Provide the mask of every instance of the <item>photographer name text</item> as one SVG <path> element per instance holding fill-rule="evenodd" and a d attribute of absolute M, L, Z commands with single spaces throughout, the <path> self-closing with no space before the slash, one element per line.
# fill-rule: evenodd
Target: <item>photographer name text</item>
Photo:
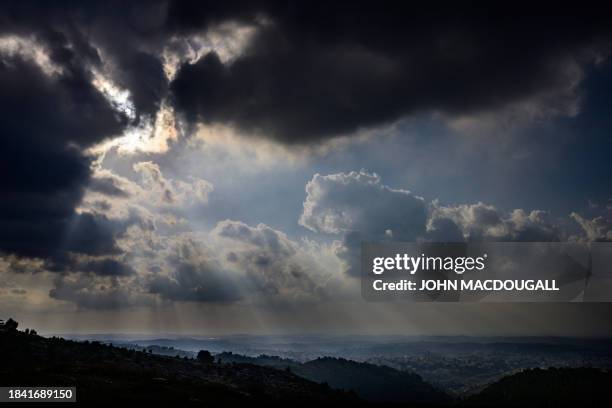
<path fill-rule="evenodd" d="M 556 280 L 498 280 L 494 279 L 482 280 L 437 280 L 433 279 L 417 282 L 405 279 L 393 282 L 387 282 L 380 279 L 373 282 L 373 289 L 376 291 L 478 291 L 559 291 Z"/>

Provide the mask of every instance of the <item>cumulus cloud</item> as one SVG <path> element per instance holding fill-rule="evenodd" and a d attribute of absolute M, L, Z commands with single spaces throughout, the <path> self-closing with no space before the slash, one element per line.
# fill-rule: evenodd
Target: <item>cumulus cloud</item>
<path fill-rule="evenodd" d="M 507 215 L 502 214 L 493 206 L 481 203 L 452 206 L 442 206 L 435 200 L 431 206 L 427 227 L 429 237 L 444 241 L 466 240 L 475 241 L 482 240 L 513 241 L 554 241 L 559 240 L 559 231 L 549 213 L 541 210 L 534 210 L 528 213 L 522 209 L 516 209 Z"/>
<path fill-rule="evenodd" d="M 590 219 L 583 216 L 575 212 L 571 214 L 571 218 L 578 224 L 584 233 L 587 241 L 612 241 L 612 219 L 610 216 L 610 211 L 608 208 L 605 214 L 596 216 Z"/>
<path fill-rule="evenodd" d="M 161 163 L 171 157 L 153 154 L 171 149 L 174 142 L 190 149 L 183 135 L 209 129 L 218 139 L 207 138 L 212 168 L 224 154 L 227 165 L 254 154 L 244 150 L 242 135 L 250 132 L 267 139 L 256 153 L 273 172 L 281 145 L 304 145 L 294 150 L 314 148 L 314 144 L 394 122 L 424 112 L 436 112 L 458 129 L 472 129 L 473 120 L 499 122 L 499 118 L 573 116 L 580 110 L 580 86 L 589 66 L 607 57 L 610 30 L 606 19 L 587 17 L 518 17 L 510 22 L 493 12 L 485 19 L 466 9 L 450 18 L 428 9 L 407 12 L 370 3 L 326 4 L 324 14 L 316 1 L 293 8 L 264 1 L 212 4 L 155 0 L 129 3 L 110 1 L 110 5 L 79 2 L 39 4 L 11 0 L 0 10 L 0 108 L 4 115 L 0 143 L 0 254 L 14 272 L 52 271 L 51 298 L 72 302 L 83 308 L 108 308 L 150 304 L 154 301 L 245 302 L 261 299 L 322 300 L 343 286 L 340 266 L 353 276 L 361 240 L 548 240 L 557 237 L 557 226 L 546 212 L 517 210 L 507 214 L 484 203 L 451 205 L 431 203 L 408 191 L 384 185 L 378 175 L 364 171 L 314 176 L 307 186 L 300 224 L 312 231 L 337 238 L 333 245 L 298 239 L 266 224 L 233 220 L 219 221 L 211 231 L 191 231 L 186 214 L 198 212 L 214 191 L 211 182 L 165 169 Z M 121 173 L 101 168 L 97 155 L 120 137 L 134 152 L 143 140 L 165 147 L 134 153 L 128 169 Z M 607 219 L 573 216 L 590 240 L 610 239 Z M 255 172 L 249 163 L 242 163 L 241 175 Z M 238 156 L 222 149 L 236 149 Z M 142 131 L 135 136 L 126 130 Z"/>
<path fill-rule="evenodd" d="M 334 241 L 336 255 L 345 262 L 345 272 L 351 276 L 359 276 L 360 245 L 362 241 L 381 241 L 386 240 L 409 241 L 437 241 L 442 242 L 474 240 L 521 241 L 559 241 L 560 233 L 552 218 L 547 212 L 539 210 L 527 212 L 519 208 L 505 215 L 495 207 L 483 203 L 443 206 L 436 200 L 430 203 L 406 190 L 394 189 L 384 185 L 376 174 L 362 170 L 358 172 L 340 173 L 323 176 L 317 174 L 306 184 L 306 195 L 299 223 L 315 232 L 340 235 L 341 239 Z"/>
<path fill-rule="evenodd" d="M 213 186 L 204 180 L 191 177 L 186 182 L 165 177 L 157 164 L 149 161 L 137 163 L 133 168 L 138 179 L 134 181 L 118 175 L 111 171 L 88 164 L 84 185 L 78 187 L 79 200 L 75 200 L 65 226 L 57 223 L 58 231 L 48 230 L 49 222 L 29 227 L 21 222 L 17 231 L 3 230 L 4 234 L 15 233 L 14 237 L 30 235 L 26 245 L 13 238 L 7 248 L 12 272 L 25 273 L 39 273 L 52 272 L 58 275 L 49 294 L 54 299 L 70 301 L 84 308 L 108 308 L 134 306 L 152 302 L 151 288 L 164 299 L 206 301 L 222 297 L 234 300 L 238 299 L 224 290 L 225 281 L 205 273 L 206 293 L 197 288 L 197 279 L 208 266 L 194 260 L 178 260 L 169 256 L 164 265 L 168 270 L 177 270 L 174 280 L 167 280 L 162 276 L 148 288 L 142 279 L 148 269 L 142 258 L 158 259 L 157 252 L 165 250 L 170 240 L 156 235 L 159 228 L 166 229 L 165 233 L 176 234 L 173 228 L 181 228 L 180 215 L 193 206 L 205 204 Z M 180 295 L 175 286 L 177 282 L 193 292 Z M 49 234 L 57 234 L 51 245 L 42 240 L 39 235 L 46 239 Z M 37 203 L 43 206 L 54 203 Z"/>
<path fill-rule="evenodd" d="M 369 173 L 362 170 L 357 172 L 331 174 L 324 176 L 316 173 L 306 186 L 306 198 L 303 205 L 303 212 L 299 220 L 300 224 L 313 231 L 334 234 L 352 231 L 362 231 L 374 236 L 392 236 L 399 240 L 412 240 L 422 235 L 425 231 L 425 223 L 427 216 L 427 208 L 423 198 L 414 195 L 407 190 L 393 189 L 382 184 L 380 177 L 375 173 Z"/>
<path fill-rule="evenodd" d="M 142 187 L 147 193 L 149 199 L 157 206 L 165 206 L 188 207 L 198 204 L 203 204 L 207 202 L 209 193 L 213 191 L 212 184 L 202 179 L 191 177 L 187 182 L 179 180 L 166 179 L 163 175 L 158 165 L 150 161 L 135 163 L 132 169 L 142 175 Z"/>
<path fill-rule="evenodd" d="M 266 302 L 309 301 L 325 299 L 332 287 L 338 288 L 338 266 L 330 249 L 307 241 L 293 241 L 287 235 L 264 224 L 253 226 L 234 220 L 220 221 L 209 234 L 182 233 L 164 238 L 156 245 L 156 254 L 143 259 L 149 272 L 144 277 L 149 292 L 160 295 L 163 299 L 183 301 L 214 302 L 233 302 L 238 301 L 256 303 Z"/>
<path fill-rule="evenodd" d="M 229 250 L 225 251 L 225 259 L 230 268 L 244 272 L 247 284 L 251 289 L 266 296 L 297 300 L 322 298 L 326 297 L 327 286 L 334 277 L 333 268 L 325 269 L 334 265 L 325 264 L 324 250 L 311 243 L 301 243 L 291 240 L 283 232 L 275 230 L 264 224 L 260 224 L 254 227 L 237 221 L 226 220 L 219 223 L 212 232 L 213 236 L 226 244 Z M 315 259 L 319 255 L 319 262 Z"/>
<path fill-rule="evenodd" d="M 129 255 L 108 259 L 81 257 L 67 260 L 70 272 L 64 271 L 53 280 L 53 287 L 49 293 L 52 298 L 71 302 L 82 308 L 97 309 L 151 305 L 158 301 L 211 303 L 280 304 L 320 301 L 335 298 L 343 298 L 349 294 L 332 247 L 305 240 L 297 241 L 290 239 L 287 235 L 264 224 L 253 226 L 237 221 L 227 220 L 218 223 L 210 233 L 199 232 L 144 230 L 137 225 L 128 228 L 125 239 L 119 241 L 123 251 Z"/>
<path fill-rule="evenodd" d="M 180 220 L 181 214 L 192 206 L 205 204 L 213 185 L 201 179 L 190 178 L 188 182 L 166 178 L 156 162 L 136 162 L 133 168 L 135 180 L 123 177 L 107 169 L 96 167 L 77 211 L 85 216 L 100 218 L 117 227 L 113 239 L 114 248 L 103 255 L 88 249 L 88 239 L 83 239 L 79 244 L 84 248 L 64 254 L 61 258 L 46 259 L 37 269 L 61 273 L 54 281 L 50 296 L 56 299 L 70 301 L 84 308 L 110 308 L 136 306 L 153 302 L 158 295 L 162 300 L 199 301 L 239 300 L 238 296 L 217 261 L 200 250 L 205 244 L 185 238 L 185 222 Z"/>
<path fill-rule="evenodd" d="M 361 242 L 393 239 L 401 241 L 414 241 L 426 234 L 427 206 L 423 199 L 406 190 L 394 189 L 384 185 L 378 175 L 362 170 L 358 172 L 340 173 L 323 176 L 316 173 L 306 186 L 306 197 L 299 223 L 312 231 L 328 234 L 343 234 L 342 242 L 338 241 L 334 245 L 337 256 L 345 262 L 346 273 L 353 276 L 359 276 L 359 254 Z"/>
<path fill-rule="evenodd" d="M 96 168 L 79 208 L 83 211 L 97 213 L 116 221 L 131 221 L 130 225 L 137 224 L 144 229 L 153 229 L 164 226 L 184 224 L 183 214 L 195 207 L 205 205 L 208 201 L 209 195 L 214 189 L 212 184 L 200 178 L 189 176 L 184 180 L 168 178 L 163 174 L 158 164 L 151 161 L 139 162 L 132 165 L 132 169 L 137 178 L 133 180 L 119 175 L 114 172 L 104 168 Z"/>
<path fill-rule="evenodd" d="M 238 221 L 226 220 L 221 222 L 208 234 L 185 233 L 165 238 L 153 256 L 145 260 L 149 272 L 144 279 L 148 291 L 166 300 L 208 302 L 267 302 L 308 301 L 326 299 L 332 287 L 340 285 L 334 272 L 338 270 L 331 251 L 311 242 L 297 242 L 290 239 L 283 233 L 263 224 L 251 226 Z"/>
<path fill-rule="evenodd" d="M 194 234 L 185 233 L 167 237 L 163 240 L 157 254 L 148 261 L 148 269 L 152 272 L 148 275 L 146 284 L 149 292 L 160 295 L 162 299 L 181 301 L 216 302 L 239 301 L 243 296 L 237 278 L 239 276 L 225 269 L 215 254 L 210 249 L 205 241 L 206 237 Z"/>

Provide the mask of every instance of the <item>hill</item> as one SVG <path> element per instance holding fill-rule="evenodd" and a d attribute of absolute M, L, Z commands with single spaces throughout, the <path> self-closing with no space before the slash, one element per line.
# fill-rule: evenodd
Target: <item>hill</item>
<path fill-rule="evenodd" d="M 607 407 L 611 406 L 612 373 L 598 369 L 586 368 L 550 368 L 548 369 L 530 369 L 504 378 L 488 386 L 479 393 L 468 398 L 462 404 L 466 406 L 493 407 L 562 407 L 568 406 L 577 407 Z"/>
<path fill-rule="evenodd" d="M 606 407 L 610 405 L 609 391 L 612 387 L 612 373 L 605 370 L 586 368 L 533 369 L 513 374 L 485 387 L 482 391 L 461 401 L 454 400 L 430 385 L 415 374 L 383 366 L 330 357 L 320 358 L 303 363 L 289 359 L 264 355 L 255 358 L 229 353 L 218 354 L 214 363 L 206 364 L 193 359 L 162 355 L 95 342 L 77 342 L 56 337 L 44 338 L 31 331 L 21 332 L 5 326 L 0 331 L 0 386 L 77 386 L 77 401 L 98 405 L 116 403 L 145 403 L 184 405 L 256 404 L 277 405 L 347 405 L 358 406 L 370 403 L 398 403 L 410 406 L 521 407 L 555 407 L 559 406 Z"/>
<path fill-rule="evenodd" d="M 451 401 L 450 397 L 422 380 L 419 375 L 412 373 L 393 369 L 389 367 L 357 362 L 340 358 L 325 357 L 307 362 L 295 368 L 294 373 L 316 382 L 324 382 L 334 388 L 355 391 L 357 395 L 369 401 L 386 402 L 406 402 L 439 404 Z"/>
<path fill-rule="evenodd" d="M 0 384 L 20 386 L 77 386 L 77 401 L 86 403 L 151 402 L 178 405 L 201 403 L 211 404 L 268 403 L 298 402 L 302 405 L 322 402 L 343 404 L 360 402 L 355 396 L 345 392 L 336 391 L 288 372 L 251 364 L 216 364 L 204 365 L 194 360 L 156 355 L 139 351 L 120 348 L 95 342 L 77 342 L 56 338 L 48 338 L 17 331 L 7 332 L 3 330 L 0 334 Z"/>
<path fill-rule="evenodd" d="M 397 370 L 389 367 L 357 362 L 340 358 L 323 357 L 305 363 L 301 363 L 288 359 L 264 355 L 257 357 L 251 357 L 230 353 L 222 353 L 216 357 L 223 362 L 236 362 L 256 364 L 281 369 L 288 369 L 302 377 L 318 383 L 326 383 L 333 388 L 353 391 L 360 397 L 371 402 L 402 402 L 440 404 L 452 401 L 450 397 L 427 383 L 417 374 Z"/>

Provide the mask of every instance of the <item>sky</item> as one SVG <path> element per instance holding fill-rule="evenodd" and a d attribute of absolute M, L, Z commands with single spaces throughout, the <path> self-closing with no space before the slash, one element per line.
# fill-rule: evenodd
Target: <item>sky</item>
<path fill-rule="evenodd" d="M 466 4 L 430 9 L 425 6 L 403 8 L 392 2 L 309 2 L 288 4 L 260 1 L 217 3 L 155 0 L 126 2 L 2 2 L 0 17 L 0 318 L 13 318 L 44 333 L 169 333 L 206 335 L 240 333 L 518 335 L 611 336 L 612 307 L 605 304 L 456 304 L 368 303 L 360 297 L 359 250 L 361 241 L 606 241 L 612 239 L 612 184 L 609 179 L 612 90 L 612 31 L 607 14 L 577 9 L 490 8 Z"/>

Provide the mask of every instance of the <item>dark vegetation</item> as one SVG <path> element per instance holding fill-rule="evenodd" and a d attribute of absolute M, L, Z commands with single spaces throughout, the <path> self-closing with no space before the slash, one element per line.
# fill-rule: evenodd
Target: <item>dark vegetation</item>
<path fill-rule="evenodd" d="M 201 364 L 209 365 L 214 363 L 214 358 L 210 352 L 206 350 L 202 350 L 197 354 L 197 358 L 198 362 L 203 363 Z"/>
<path fill-rule="evenodd" d="M 47 338 L 15 330 L 0 330 L 0 386 L 77 386 L 77 402 L 99 404 L 129 402 L 168 404 L 172 406 L 182 406 L 188 404 L 212 404 L 216 406 L 223 404 L 243 404 L 255 401 L 268 404 L 290 402 L 302 405 L 324 402 L 338 404 L 358 403 L 359 399 L 351 393 L 333 390 L 327 386 L 309 381 L 290 372 L 249 364 L 204 364 L 196 360 L 155 355 L 150 353 L 120 348 L 96 342 L 77 342 L 55 337 Z"/>
<path fill-rule="evenodd" d="M 470 406 L 499 407 L 603 407 L 612 407 L 612 401 L 610 394 L 612 387 L 612 373 L 592 368 L 550 368 L 548 369 L 530 369 L 504 378 L 465 400 L 463 405 Z"/>
<path fill-rule="evenodd" d="M 77 386 L 77 402 L 99 405 L 128 402 L 167 404 L 171 406 L 198 405 L 214 406 L 253 403 L 271 405 L 290 404 L 296 406 L 314 405 L 355 406 L 370 404 L 392 404 L 396 406 L 521 407 L 611 407 L 609 393 L 612 388 L 612 372 L 591 368 L 558 368 L 526 370 L 506 377 L 463 399 L 453 399 L 424 381 L 419 375 L 383 366 L 337 358 L 325 357 L 302 363 L 289 359 L 264 355 L 255 358 L 231 353 L 212 354 L 205 350 L 199 352 L 196 359 L 156 355 L 150 352 L 118 347 L 98 342 L 77 342 L 56 337 L 46 338 L 38 336 L 34 330 L 18 331 L 16 321 L 0 322 L 0 386 Z"/>
<path fill-rule="evenodd" d="M 231 353 L 223 353 L 217 356 L 219 362 L 236 362 L 256 364 L 281 369 L 285 369 L 305 378 L 318 383 L 326 383 L 333 388 L 354 391 L 359 397 L 372 402 L 405 402 L 439 404 L 451 402 L 451 398 L 443 392 L 426 383 L 419 375 L 383 366 L 357 362 L 340 358 L 325 357 L 302 363 L 287 359 L 263 355 L 255 358 L 243 356 Z"/>

